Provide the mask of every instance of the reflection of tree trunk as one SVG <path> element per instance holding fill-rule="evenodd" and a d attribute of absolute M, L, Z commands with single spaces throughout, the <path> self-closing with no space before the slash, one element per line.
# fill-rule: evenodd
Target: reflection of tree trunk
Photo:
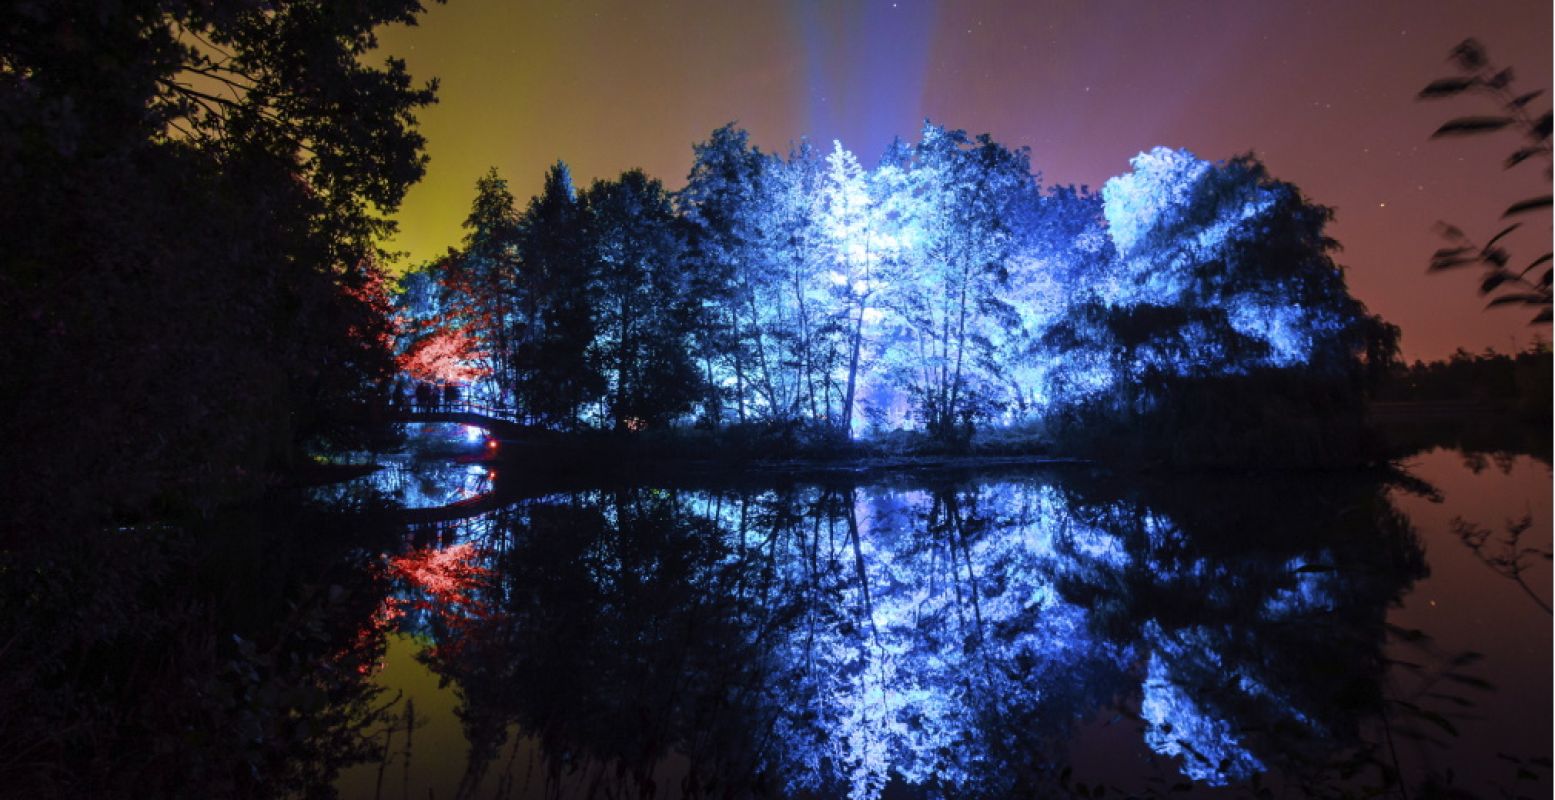
<path fill-rule="evenodd" d="M 860 355 L 862 326 L 865 307 L 861 301 L 852 339 L 848 376 L 842 412 L 841 426 L 846 438 L 851 440 L 851 424 L 855 399 L 856 378 Z"/>
<path fill-rule="evenodd" d="M 933 431 L 938 435 L 943 426 L 945 404 L 948 402 L 949 364 L 951 304 L 951 294 L 947 285 L 941 311 L 941 321 L 937 355 L 938 363 L 938 375 L 936 379 L 936 401 L 930 424 L 937 430 Z"/>
<path fill-rule="evenodd" d="M 721 406 L 718 400 L 718 389 L 714 380 L 713 367 L 713 360 L 711 354 L 711 348 L 704 344 L 704 367 L 707 396 L 704 400 L 706 417 L 712 427 L 716 429 L 721 421 Z"/>
<path fill-rule="evenodd" d="M 506 721 L 500 718 L 488 718 L 465 703 L 462 710 L 465 715 L 477 714 L 484 718 L 471 719 L 466 716 L 466 735 L 470 744 L 465 768 L 454 796 L 456 800 L 475 797 L 483 782 L 491 763 L 497 756 L 498 749 L 506 738 Z"/>
<path fill-rule="evenodd" d="M 877 645 L 879 644 L 879 634 L 875 625 L 870 590 L 865 561 L 862 552 L 856 514 L 856 488 L 850 487 L 842 497 L 845 506 L 848 531 L 855 558 L 855 564 L 860 584 L 864 605 L 864 613 L 869 622 L 869 626 Z"/>
<path fill-rule="evenodd" d="M 948 402 L 944 409 L 946 431 L 949 432 L 956 422 L 956 407 L 959 403 L 964 355 L 966 347 L 967 299 L 969 288 L 969 278 L 967 271 L 963 269 L 961 281 L 956 339 L 956 348 L 957 352 L 953 377 L 950 382 L 950 392 Z"/>
<path fill-rule="evenodd" d="M 856 379 L 860 357 L 862 338 L 862 328 L 868 303 L 868 285 L 870 280 L 869 267 L 869 251 L 866 243 L 865 260 L 865 273 L 864 282 L 867 290 L 858 298 L 858 313 L 853 333 L 847 385 L 843 413 L 842 426 L 847 438 L 851 441 L 851 427 L 855 397 Z"/>
<path fill-rule="evenodd" d="M 619 323 L 618 327 L 616 407 L 613 409 L 614 427 L 617 432 L 624 430 L 626 423 L 622 413 L 626 407 L 627 387 L 627 367 L 630 329 L 628 291 L 622 290 L 619 305 Z"/>
<path fill-rule="evenodd" d="M 409 777 L 415 721 L 415 714 L 413 698 L 408 698 L 406 707 L 405 722 L 406 739 L 403 751 L 402 788 L 402 795 L 408 794 Z"/>
<path fill-rule="evenodd" d="M 813 524 L 809 543 L 801 542 L 805 557 L 804 561 L 807 566 L 808 588 L 809 597 L 805 598 L 806 607 L 807 637 L 805 650 L 806 668 L 812 675 L 815 669 L 814 650 L 816 635 L 816 608 L 821 604 L 818 596 L 819 584 L 818 556 L 820 529 L 822 514 L 818 513 L 813 516 Z"/>
<path fill-rule="evenodd" d="M 974 613 L 974 628 L 980 641 L 983 634 L 983 623 L 980 611 L 980 604 L 977 583 L 977 577 L 974 571 L 970 549 L 965 536 L 964 521 L 957 496 L 952 491 L 945 499 L 947 518 L 952 536 L 949 542 L 953 566 L 956 547 L 960 546 L 962 558 L 965 563 L 970 600 Z"/>
<path fill-rule="evenodd" d="M 375 784 L 375 800 L 382 797 L 383 780 L 392 758 L 392 749 L 394 728 L 391 724 L 385 734 L 384 744 Z"/>

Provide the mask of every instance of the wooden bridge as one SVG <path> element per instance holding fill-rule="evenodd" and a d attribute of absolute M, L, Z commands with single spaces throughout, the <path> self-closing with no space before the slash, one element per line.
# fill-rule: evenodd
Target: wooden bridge
<path fill-rule="evenodd" d="M 468 401 L 429 401 L 424 403 L 411 403 L 391 407 L 390 416 L 392 421 L 406 423 L 456 423 L 482 428 L 490 432 L 498 439 L 516 439 L 534 435 L 539 430 L 534 427 L 520 423 L 516 410 Z"/>

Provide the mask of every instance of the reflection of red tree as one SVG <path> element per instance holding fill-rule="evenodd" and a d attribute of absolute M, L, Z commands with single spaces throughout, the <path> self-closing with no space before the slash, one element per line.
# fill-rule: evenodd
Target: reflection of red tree
<path fill-rule="evenodd" d="M 479 563 L 480 554 L 472 543 L 466 543 L 443 548 L 422 548 L 389 558 L 384 568 L 392 588 L 359 636 L 366 639 L 386 634 L 398 621 L 413 613 L 435 618 L 446 635 L 442 644 L 435 646 L 429 655 L 434 657 L 453 656 L 462 647 L 468 631 L 491 620 L 497 612 L 479 596 L 479 591 L 493 579 L 495 572 Z"/>
<path fill-rule="evenodd" d="M 491 570 L 477 563 L 478 554 L 472 542 L 441 548 L 426 548 L 412 551 L 389 560 L 390 578 L 407 583 L 408 587 L 425 597 L 416 601 L 418 606 L 432 609 L 461 607 L 480 614 L 482 604 L 471 594 L 486 579 L 493 575 Z"/>

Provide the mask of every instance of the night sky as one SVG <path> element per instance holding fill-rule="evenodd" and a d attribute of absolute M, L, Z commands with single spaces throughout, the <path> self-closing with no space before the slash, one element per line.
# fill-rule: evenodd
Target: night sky
<path fill-rule="evenodd" d="M 837 137 L 870 166 L 895 134 L 913 141 L 924 118 L 1028 148 L 1046 183 L 1099 184 L 1128 169 L 1128 158 L 1155 145 L 1182 147 L 1213 161 L 1254 150 L 1273 172 L 1339 213 L 1331 232 L 1343 245 L 1350 287 L 1370 308 L 1403 328 L 1405 357 L 1441 358 L 1455 348 L 1511 350 L 1550 330 L 1527 325 L 1527 308 L 1483 310 L 1475 271 L 1427 276 L 1424 265 L 1441 242 L 1430 228 L 1440 218 L 1487 238 L 1507 204 L 1549 190 L 1539 164 L 1504 173 L 1500 162 L 1517 145 L 1514 135 L 1432 141 L 1428 135 L 1449 116 L 1494 112 L 1481 97 L 1416 102 L 1419 88 L 1450 73 L 1446 53 L 1466 35 L 1481 39 L 1496 62 L 1514 67 L 1523 90 L 1550 87 L 1552 4 L 1534 2 L 912 2 L 529 2 L 454 0 L 425 14 L 419 27 L 389 29 L 382 37 L 383 50 L 405 57 L 414 76 L 440 78 L 440 104 L 420 114 L 432 164 L 399 213 L 401 234 L 392 246 L 410 253 L 404 265 L 435 257 L 458 242 L 477 176 L 496 165 L 522 201 L 537 191 L 547 165 L 565 159 L 579 185 L 639 166 L 674 189 L 684 184 L 693 145 L 725 122 L 736 121 L 765 150 L 783 150 L 803 135 L 825 145 Z M 1512 245 L 1516 266 L 1546 251 L 1551 236 L 1547 217 Z"/>

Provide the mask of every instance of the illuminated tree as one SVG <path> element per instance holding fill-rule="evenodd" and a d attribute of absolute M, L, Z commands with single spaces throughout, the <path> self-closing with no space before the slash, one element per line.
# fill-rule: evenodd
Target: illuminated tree
<path fill-rule="evenodd" d="M 743 233 L 739 259 L 732 274 L 729 316 L 737 323 L 735 388 L 746 418 L 755 418 L 776 426 L 789 426 L 803 416 L 804 387 L 814 385 L 816 322 L 813 273 L 817 240 L 813 215 L 815 174 L 808 146 L 800 146 L 797 156 L 786 161 L 770 156 L 762 158 L 760 178 L 738 212 Z"/>
<path fill-rule="evenodd" d="M 894 247 L 895 239 L 886 232 L 880 204 L 872 194 L 869 177 L 862 169 L 853 155 L 835 141 L 833 153 L 827 158 L 827 171 L 822 196 L 821 220 L 827 243 L 830 266 L 827 275 L 833 291 L 842 349 L 846 359 L 846 380 L 837 425 L 851 438 L 858 385 L 860 359 L 863 352 L 866 322 L 879 315 L 871 306 L 881 265 Z M 896 187 L 897 169 L 892 167 L 879 178 L 878 185 Z"/>
<path fill-rule="evenodd" d="M 475 336 L 468 326 L 458 327 L 444 325 L 436 328 L 428 335 L 413 342 L 399 360 L 400 369 L 414 380 L 436 385 L 472 385 L 491 374 L 481 364 L 489 360 L 480 349 Z"/>
<path fill-rule="evenodd" d="M 1132 173 L 1110 180 L 1103 190 L 1105 216 L 1118 260 L 1110 280 L 1097 285 L 1046 335 L 1049 348 L 1067 361 L 1068 374 L 1059 376 L 1069 400 L 1103 396 L 1125 413 L 1147 412 L 1177 380 L 1249 375 L 1258 371 L 1287 370 L 1321 382 L 1356 383 L 1368 359 L 1388 359 L 1396 342 L 1347 291 L 1341 271 L 1329 255 L 1336 245 L 1324 232 L 1332 210 L 1311 203 L 1292 185 L 1272 179 L 1257 160 L 1245 156 L 1217 166 L 1185 152 L 1159 148 L 1134 158 Z"/>
<path fill-rule="evenodd" d="M 684 189 L 676 195 L 678 209 L 689 224 L 689 241 L 686 261 L 696 295 L 702 299 L 695 336 L 706 393 L 702 417 L 711 425 L 722 424 L 726 395 L 733 395 L 736 420 L 745 421 L 747 413 L 747 378 L 751 335 L 749 313 L 752 282 L 763 273 L 750 257 L 758 233 L 756 208 L 766 172 L 767 159 L 748 142 L 748 134 L 730 124 L 715 130 L 707 142 L 695 145 L 693 164 Z"/>
<path fill-rule="evenodd" d="M 976 420 L 987 417 L 997 405 L 995 386 L 1001 365 L 996 362 L 991 330 L 1014 324 L 1013 310 L 1001 295 L 1008 284 L 1007 264 L 1015 245 L 1011 222 L 1018 205 L 1036 188 L 1025 152 L 1005 149 L 985 135 L 972 140 L 964 133 L 926 125 L 914 152 L 908 183 L 913 202 L 901 260 L 886 281 L 890 287 L 882 302 L 888 310 L 892 357 L 891 376 L 912 396 L 916 413 L 931 436 L 950 444 L 963 444 L 969 439 Z"/>
<path fill-rule="evenodd" d="M 759 200 L 752 210 L 761 214 L 753 262 L 763 265 L 763 277 L 746 280 L 756 291 L 751 294 L 751 309 L 761 317 L 762 353 L 766 368 L 765 393 L 772 418 L 787 423 L 801 418 L 823 423 L 832 416 L 836 393 L 831 371 L 837 359 L 836 330 L 828 316 L 830 298 L 824 279 L 827 240 L 819 210 L 824 175 L 821 163 L 808 141 L 802 141 L 783 159 L 769 158 Z"/>
<path fill-rule="evenodd" d="M 1102 210 L 1102 196 L 1083 187 L 1061 186 L 1047 190 L 1012 220 L 1018 244 L 1008 266 L 1010 277 L 1005 296 L 1017 315 L 1020 324 L 993 330 L 998 362 L 1006 366 L 999 372 L 1009 421 L 1040 421 L 1061 394 L 1059 385 L 1083 380 L 1096 373 L 1097 364 L 1042 345 L 1042 338 L 1078 306 L 1115 280 L 1116 257 Z"/>

